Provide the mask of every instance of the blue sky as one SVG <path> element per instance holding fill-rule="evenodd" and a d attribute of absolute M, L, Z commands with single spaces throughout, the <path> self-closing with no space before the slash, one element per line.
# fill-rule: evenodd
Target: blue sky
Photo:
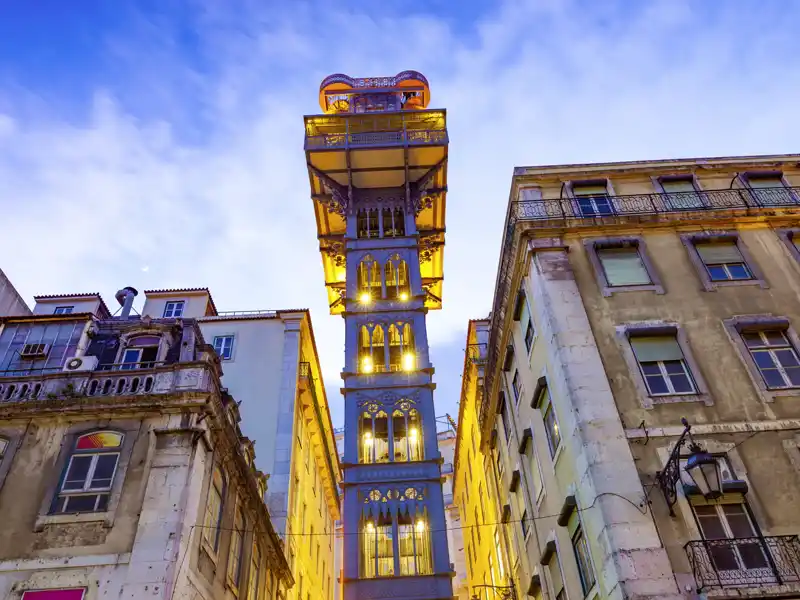
<path fill-rule="evenodd" d="M 0 241 L 0 265 L 27 299 L 41 293 L 100 291 L 111 303 L 118 288 L 210 287 L 220 310 L 310 307 L 335 421 L 342 421 L 339 372 L 343 362 L 342 318 L 328 316 L 304 161 L 302 114 L 315 113 L 318 82 L 332 71 L 359 76 L 391 75 L 408 68 L 423 71 L 432 83 L 432 106 L 447 108 L 451 137 L 444 311 L 429 314 L 429 333 L 436 370 L 438 412 L 456 414 L 467 319 L 485 316 L 489 311 L 511 173 L 517 165 L 695 156 L 796 152 L 800 129 L 796 106 L 800 97 L 800 5 L 791 0 L 718 2 L 678 0 L 631 1 L 501 0 L 494 2 L 431 0 L 416 3 L 237 0 L 78 0 L 0 0 L 0 201 L 4 226 Z"/>

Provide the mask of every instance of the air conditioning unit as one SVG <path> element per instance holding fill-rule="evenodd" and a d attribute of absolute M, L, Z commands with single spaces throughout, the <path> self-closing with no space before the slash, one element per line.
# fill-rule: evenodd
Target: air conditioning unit
<path fill-rule="evenodd" d="M 37 344 L 25 344 L 20 352 L 20 357 L 23 359 L 32 359 L 46 357 L 49 351 L 49 344 L 39 343 Z"/>
<path fill-rule="evenodd" d="M 98 356 L 83 356 L 81 357 L 74 357 L 68 360 L 65 364 L 63 370 L 72 372 L 79 371 L 93 371 L 97 368 L 98 362 Z"/>

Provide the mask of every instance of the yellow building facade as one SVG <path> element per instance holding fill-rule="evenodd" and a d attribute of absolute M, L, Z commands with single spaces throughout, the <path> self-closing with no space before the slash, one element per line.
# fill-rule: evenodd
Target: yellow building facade
<path fill-rule="evenodd" d="M 462 394 L 458 455 L 468 450 L 477 419 L 481 454 L 497 465 L 499 495 L 494 499 L 478 494 L 487 514 L 494 510 L 507 525 L 515 598 L 539 595 L 559 599 L 643 597 L 674 598 L 793 597 L 800 592 L 800 518 L 795 503 L 800 494 L 800 404 L 800 345 L 795 329 L 800 326 L 800 254 L 794 235 L 800 230 L 799 157 L 783 155 L 516 168 L 493 305 L 485 339 L 471 339 L 468 352 L 481 357 L 482 389 Z M 488 558 L 469 575 L 471 583 L 481 582 Z M 463 481 L 469 467 L 458 458 L 456 480 Z"/>

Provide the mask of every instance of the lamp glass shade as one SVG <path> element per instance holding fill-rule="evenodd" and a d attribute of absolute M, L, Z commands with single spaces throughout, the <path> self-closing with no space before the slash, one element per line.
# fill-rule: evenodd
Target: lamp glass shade
<path fill-rule="evenodd" d="M 687 460 L 685 469 L 703 496 L 707 499 L 719 498 L 722 494 L 720 469 L 718 461 L 709 453 L 701 450 L 694 450 Z"/>

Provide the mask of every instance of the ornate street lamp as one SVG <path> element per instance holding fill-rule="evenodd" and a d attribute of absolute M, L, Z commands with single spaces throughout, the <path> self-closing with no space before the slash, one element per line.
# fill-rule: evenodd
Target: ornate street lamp
<path fill-rule="evenodd" d="M 713 499 L 718 498 L 722 495 L 721 476 L 719 463 L 711 454 L 701 448 L 693 439 L 690 432 L 691 426 L 686 419 L 682 417 L 681 422 L 685 428 L 674 448 L 664 469 L 657 473 L 657 481 L 660 486 L 668 505 L 670 516 L 674 516 L 673 506 L 677 501 L 677 493 L 676 484 L 680 477 L 680 452 L 688 438 L 690 455 L 685 469 L 700 492 L 707 499 Z"/>

